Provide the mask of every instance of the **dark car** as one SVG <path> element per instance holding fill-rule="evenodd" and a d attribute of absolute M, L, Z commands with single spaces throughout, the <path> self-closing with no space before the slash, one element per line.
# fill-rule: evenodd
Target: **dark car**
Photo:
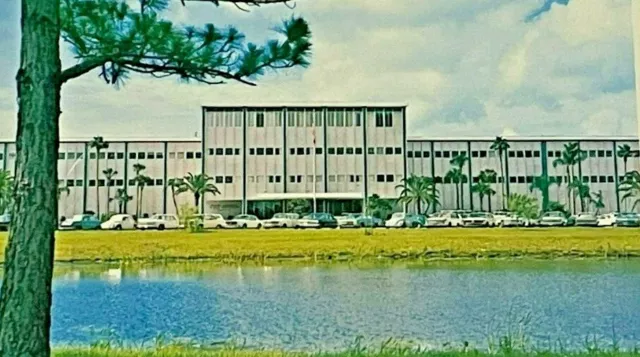
<path fill-rule="evenodd" d="M 620 213 L 616 220 L 616 221 L 615 225 L 619 227 L 640 227 L 640 216 L 636 213 L 631 212 L 628 212 L 624 213 Z"/>
<path fill-rule="evenodd" d="M 0 215 L 0 231 L 8 231 L 10 222 L 11 222 L 11 216 L 8 214 L 2 214 L 4 215 Z"/>
<path fill-rule="evenodd" d="M 326 213 L 313 213 L 303 217 L 299 222 L 300 228 L 307 227 L 311 227 L 316 226 L 320 228 L 335 228 L 338 226 L 338 222 L 332 214 Z"/>

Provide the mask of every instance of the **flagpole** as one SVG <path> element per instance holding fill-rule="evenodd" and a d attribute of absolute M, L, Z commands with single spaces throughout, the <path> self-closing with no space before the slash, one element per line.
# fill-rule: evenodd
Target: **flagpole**
<path fill-rule="evenodd" d="M 313 169 L 312 167 L 313 177 L 312 183 L 313 187 L 312 189 L 313 197 L 313 213 L 316 213 L 316 181 L 316 134 L 315 117 L 314 119 L 314 123 L 312 135 L 313 137 L 313 148 L 312 146 L 313 154 Z"/>

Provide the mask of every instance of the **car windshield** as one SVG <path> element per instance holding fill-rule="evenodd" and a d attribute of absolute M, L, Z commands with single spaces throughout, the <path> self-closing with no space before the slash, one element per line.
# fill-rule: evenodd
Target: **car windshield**
<path fill-rule="evenodd" d="M 158 215 L 154 215 L 150 218 L 156 220 L 160 220 L 164 219 L 163 215 L 157 214 Z"/>

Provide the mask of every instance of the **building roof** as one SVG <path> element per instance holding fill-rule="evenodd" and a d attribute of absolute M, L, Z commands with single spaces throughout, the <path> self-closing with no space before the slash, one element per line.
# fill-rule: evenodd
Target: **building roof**
<path fill-rule="evenodd" d="M 502 137 L 508 141 L 528 141 L 532 142 L 547 141 L 561 141 L 565 142 L 572 141 L 637 141 L 639 140 L 637 136 L 534 136 L 530 137 L 526 136 L 507 137 Z M 439 142 L 459 142 L 463 141 L 480 142 L 485 142 L 494 141 L 496 137 L 456 137 L 452 136 L 448 137 L 437 137 L 415 136 L 407 137 L 407 141 L 412 142 L 430 141 Z"/>
<path fill-rule="evenodd" d="M 354 107 L 355 108 L 361 107 L 382 108 L 404 108 L 408 106 L 406 103 L 391 103 L 369 102 L 352 102 L 328 101 L 326 102 L 286 102 L 248 103 L 244 102 L 242 103 L 206 103 L 202 104 L 202 108 L 225 108 L 229 109 L 234 108 L 281 108 L 285 107 L 292 108 L 308 108 L 325 107 L 348 108 Z"/>
<path fill-rule="evenodd" d="M 117 138 L 103 137 L 104 141 L 110 143 L 121 143 L 125 142 L 130 143 L 158 143 L 162 142 L 177 143 L 182 143 L 201 142 L 201 137 L 187 138 Z M 59 143 L 83 143 L 91 141 L 94 137 L 90 137 L 86 138 L 61 138 Z M 0 143 L 13 143 L 15 140 L 4 140 L 0 139 Z"/>

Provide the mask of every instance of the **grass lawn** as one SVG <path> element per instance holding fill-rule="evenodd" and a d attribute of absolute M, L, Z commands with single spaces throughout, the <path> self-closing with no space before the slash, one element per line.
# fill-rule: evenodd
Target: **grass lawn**
<path fill-rule="evenodd" d="M 323 230 L 226 230 L 201 233 L 190 233 L 183 231 L 69 231 L 57 233 L 56 260 L 62 262 L 103 261 L 165 261 L 195 259 L 207 259 L 230 263 L 243 261 L 302 260 L 318 261 L 374 259 L 378 258 L 397 259 L 505 258 L 523 256 L 540 259 L 583 257 L 596 258 L 640 257 L 640 229 L 631 229 L 571 228 L 499 229 L 402 229 L 394 230 L 378 229 L 369 237 L 361 229 Z M 0 233 L 0 243 L 6 244 L 7 233 Z M 0 261 L 4 261 L 4 256 L 0 254 Z"/>

